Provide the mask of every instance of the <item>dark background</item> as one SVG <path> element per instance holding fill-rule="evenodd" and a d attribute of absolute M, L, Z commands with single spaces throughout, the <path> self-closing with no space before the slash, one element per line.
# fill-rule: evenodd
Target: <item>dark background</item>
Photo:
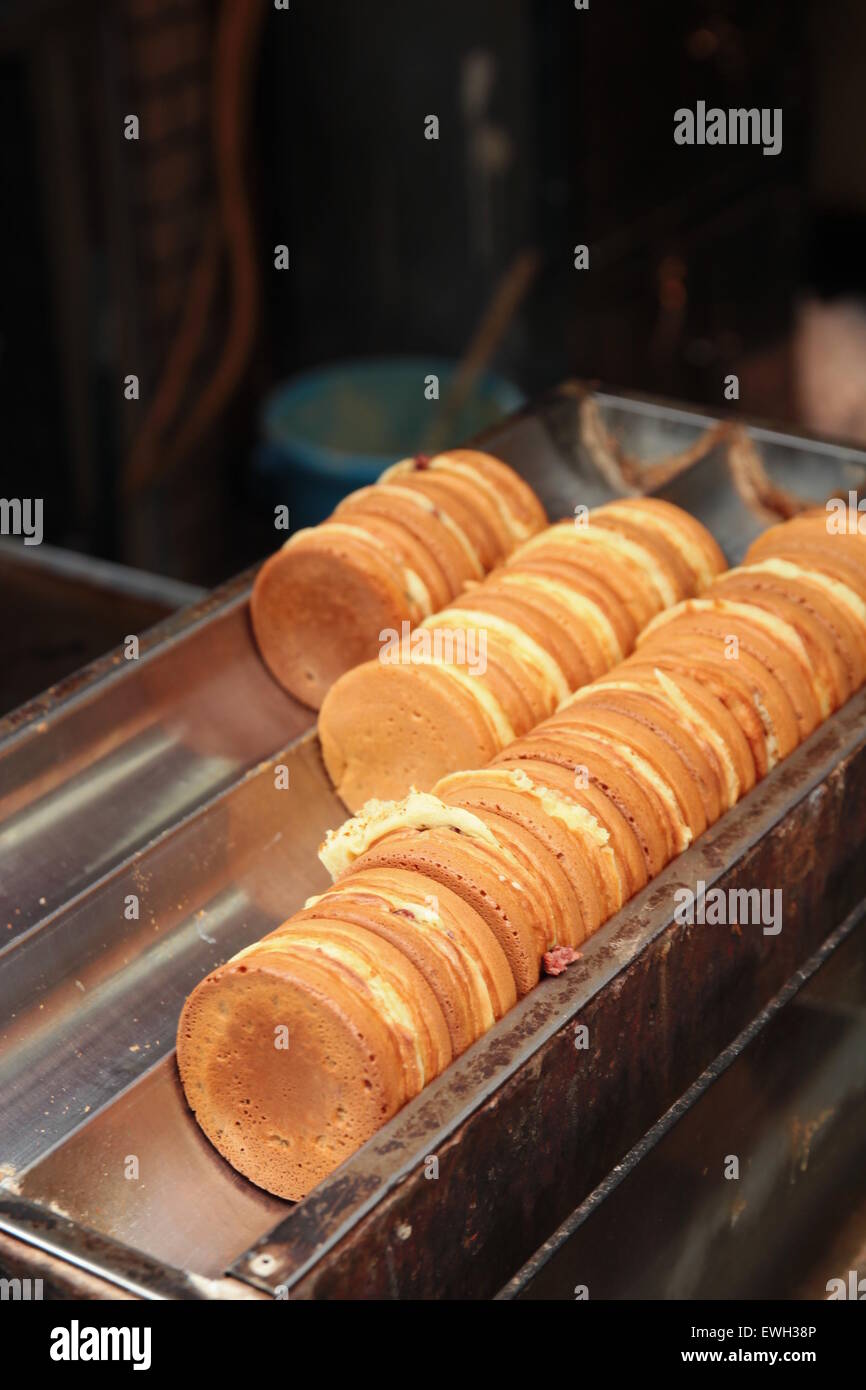
<path fill-rule="evenodd" d="M 267 0 L 75 0 L 71 3 L 0 0 L 0 496 L 44 496 L 47 542 L 199 584 L 212 585 L 273 549 L 272 496 L 262 489 L 255 468 L 262 402 L 275 385 L 314 365 L 381 354 L 459 357 L 514 256 L 533 247 L 541 268 L 490 364 L 529 395 L 575 374 L 728 409 L 722 393 L 726 372 L 740 375 L 739 409 L 866 442 L 866 327 L 860 311 L 866 160 L 862 115 L 866 10 L 854 0 L 802 4 L 786 0 L 666 0 L 665 4 L 593 0 L 585 13 L 566 0 L 296 0 L 286 13 Z M 717 106 L 783 107 L 784 146 L 776 158 L 754 147 L 681 148 L 673 142 L 673 112 L 700 99 Z M 573 269 L 574 244 L 590 245 L 590 272 Z M 140 116 L 140 140 L 123 139 L 126 114 Z M 439 142 L 424 140 L 425 115 L 440 117 Z M 273 247 L 290 246 L 290 270 L 275 270 Z M 140 376 L 140 400 L 124 400 L 126 374 Z"/>

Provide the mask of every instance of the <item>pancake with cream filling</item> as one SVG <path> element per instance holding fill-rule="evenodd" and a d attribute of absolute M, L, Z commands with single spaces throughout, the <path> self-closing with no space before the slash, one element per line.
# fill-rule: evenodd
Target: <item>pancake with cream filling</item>
<path fill-rule="evenodd" d="M 297 1201 L 368 1138 L 450 1061 L 451 1047 L 446 1021 L 427 982 L 399 950 L 357 927 L 310 921 L 288 926 L 248 948 L 207 977 L 187 999 L 179 1023 L 177 1045 L 178 1066 L 187 1099 L 207 1137 L 239 1172 L 274 1194 Z"/>

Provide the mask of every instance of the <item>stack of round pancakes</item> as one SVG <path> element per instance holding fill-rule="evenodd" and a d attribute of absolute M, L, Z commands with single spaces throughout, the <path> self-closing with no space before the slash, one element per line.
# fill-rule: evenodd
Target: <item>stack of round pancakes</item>
<path fill-rule="evenodd" d="M 679 600 L 702 593 L 726 563 L 710 533 L 687 513 L 668 503 L 646 498 L 617 501 L 546 529 L 517 548 L 505 565 L 420 626 L 395 660 L 388 649 L 338 679 L 324 700 L 318 723 L 324 761 L 338 794 L 351 811 L 372 799 L 400 796 L 410 785 L 425 790 L 451 770 L 481 765 L 553 712 L 569 693 L 604 673 L 633 650 L 637 635 L 653 617 Z"/>
<path fill-rule="evenodd" d="M 538 981 L 544 954 L 560 948 L 568 955 L 859 687 L 866 676 L 866 537 L 828 535 L 823 512 L 772 529 L 753 545 L 743 566 L 719 577 L 699 600 L 687 600 L 654 618 L 638 640 L 636 654 L 566 700 L 556 713 L 500 753 L 486 768 L 449 775 L 429 793 L 413 792 L 400 803 L 374 803 L 327 838 L 321 854 L 337 881 L 318 901 L 206 978 L 186 1003 L 178 1036 L 179 1064 L 188 1099 L 208 1137 L 236 1168 L 272 1192 L 301 1197 Z M 282 1029 L 289 1036 L 286 1051 L 274 1047 Z"/>
<path fill-rule="evenodd" d="M 258 572 L 251 599 L 252 624 L 261 655 L 278 682 L 304 703 L 318 709 L 330 685 L 349 668 L 376 655 L 380 631 L 418 623 L 453 600 L 469 581 L 479 581 L 520 543 L 547 525 L 544 510 L 531 488 L 508 466 L 489 455 L 474 450 L 457 450 L 428 459 L 421 457 L 395 464 L 373 485 L 349 494 L 323 524 L 297 532 Z"/>

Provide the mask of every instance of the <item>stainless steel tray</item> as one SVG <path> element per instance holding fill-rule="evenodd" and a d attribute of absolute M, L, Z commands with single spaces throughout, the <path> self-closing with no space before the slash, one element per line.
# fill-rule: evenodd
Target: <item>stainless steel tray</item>
<path fill-rule="evenodd" d="M 344 817 L 321 767 L 310 714 L 275 686 L 258 660 L 248 625 L 249 573 L 143 636 L 137 661 L 112 654 L 0 723 L 0 1173 L 0 1231 L 141 1296 L 234 1296 L 250 1286 L 299 1294 L 429 1291 L 495 1292 L 592 1185 L 595 1169 L 629 1148 L 634 1124 L 650 1125 L 864 894 L 852 840 L 866 817 L 866 695 L 858 696 L 749 798 L 596 936 L 578 966 L 539 988 L 296 1209 L 245 1183 L 216 1155 L 188 1115 L 176 1079 L 172 1045 L 182 999 L 207 970 L 287 916 L 326 882 L 315 852 L 325 830 Z M 725 441 L 699 412 L 569 384 L 484 437 L 484 442 L 531 479 L 554 516 L 599 502 L 617 490 L 587 423 L 587 404 L 627 453 L 650 462 L 685 451 L 692 463 L 664 492 L 703 517 L 734 562 L 762 525 L 731 488 Z M 546 1094 L 538 1068 L 557 1075 L 574 1016 L 594 1007 L 610 1029 L 624 1028 L 616 999 L 651 967 L 658 989 L 679 978 L 690 1021 L 654 1022 L 660 1049 L 654 1074 L 629 1118 L 618 1112 L 613 1067 L 606 1087 L 569 1065 L 569 1092 L 579 1108 L 581 1084 L 608 1119 L 592 1165 L 577 1164 L 564 1182 L 557 1166 L 590 1128 L 577 1111 L 560 1128 L 556 1161 L 533 1122 Z M 764 939 L 726 942 L 724 968 L 702 979 L 706 947 L 698 940 L 672 943 L 671 884 L 747 872 L 750 861 L 789 884 L 799 917 L 772 951 Z M 770 475 L 816 498 L 863 483 L 865 454 L 756 427 L 749 429 Z M 461 1160 L 438 1185 L 423 1181 L 423 1158 L 455 1146 Z M 826 835 L 827 864 L 789 863 L 792 835 L 804 841 Z M 510 1220 L 515 1200 L 525 1208 L 534 1183 L 532 1216 Z M 274 788 L 277 764 L 290 767 L 289 791 Z M 474 1235 L 454 1236 L 471 1209 Z M 423 1259 L 411 1231 L 426 1231 Z M 617 1066 L 633 1066 L 620 1048 Z"/>

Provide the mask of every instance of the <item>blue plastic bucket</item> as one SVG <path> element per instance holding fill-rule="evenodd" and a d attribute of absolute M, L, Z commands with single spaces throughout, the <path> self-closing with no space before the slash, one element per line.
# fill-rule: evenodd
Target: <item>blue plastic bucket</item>
<path fill-rule="evenodd" d="M 375 480 L 390 463 L 420 450 L 446 400 L 457 363 L 449 359 L 404 357 L 344 362 L 309 371 L 290 380 L 267 397 L 261 416 L 262 442 L 257 450 L 255 466 L 259 486 L 269 501 L 286 503 L 290 509 L 292 530 L 321 521 L 348 492 Z M 524 398 L 515 386 L 489 372 L 480 377 L 470 398 L 449 427 L 450 443 L 466 439 L 520 407 Z M 425 399 L 425 379 L 433 373 L 439 378 L 439 401 Z"/>

